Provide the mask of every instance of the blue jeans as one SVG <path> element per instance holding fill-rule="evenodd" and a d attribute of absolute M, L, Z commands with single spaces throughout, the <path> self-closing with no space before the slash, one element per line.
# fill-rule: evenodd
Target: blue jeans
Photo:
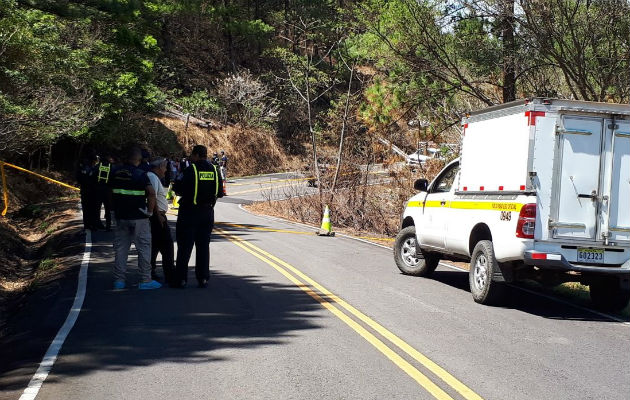
<path fill-rule="evenodd" d="M 138 265 L 141 276 L 141 282 L 151 282 L 151 266 L 150 262 L 151 252 L 151 232 L 150 223 L 148 217 L 143 219 L 131 220 L 117 219 L 116 223 L 114 239 L 115 260 L 114 269 L 114 280 L 125 280 L 129 252 L 132 241 L 135 244 L 138 255 Z"/>

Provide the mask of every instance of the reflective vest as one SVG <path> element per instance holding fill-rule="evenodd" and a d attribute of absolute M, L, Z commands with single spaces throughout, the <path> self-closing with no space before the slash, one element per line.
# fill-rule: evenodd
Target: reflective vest
<path fill-rule="evenodd" d="M 138 168 L 130 165 L 126 165 L 117 169 L 112 173 L 111 180 L 109 184 L 112 192 L 113 206 L 117 219 L 127 220 L 142 219 L 148 217 L 139 210 L 146 208 L 147 204 L 146 188 L 150 183 L 146 173 Z"/>
<path fill-rule="evenodd" d="M 218 198 L 219 183 L 218 178 L 217 169 L 215 165 L 211 164 L 214 170 L 215 171 L 198 171 L 195 163 L 191 163 L 194 171 L 195 177 L 194 187 L 193 204 L 197 205 L 198 188 L 200 184 L 207 184 L 207 181 L 211 181 L 214 180 L 215 184 L 215 199 Z"/>
<path fill-rule="evenodd" d="M 99 183 L 103 182 L 104 183 L 108 183 L 109 179 L 109 175 L 111 170 L 111 164 L 106 165 L 102 163 L 98 163 L 98 175 L 97 182 Z"/>

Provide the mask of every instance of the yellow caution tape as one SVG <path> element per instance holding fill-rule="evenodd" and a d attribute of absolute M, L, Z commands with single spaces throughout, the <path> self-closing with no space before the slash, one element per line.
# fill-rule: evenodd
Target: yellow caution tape
<path fill-rule="evenodd" d="M 0 163 L 15 169 L 31 174 L 48 181 L 54 183 L 58 184 L 65 187 L 78 191 L 80 190 L 79 188 L 53 179 L 37 173 L 31 171 L 15 165 L 9 163 L 3 162 L 0 161 Z"/>
<path fill-rule="evenodd" d="M 12 164 L 0 160 L 0 170 L 2 179 L 3 195 L 4 202 L 5 206 L 1 214 L 3 216 L 5 216 L 8 209 L 8 196 L 6 180 L 4 166 L 7 166 L 23 172 L 29 173 L 47 181 L 66 187 L 73 190 L 79 191 L 80 189 L 74 186 L 64 183 L 34 172 Z"/>

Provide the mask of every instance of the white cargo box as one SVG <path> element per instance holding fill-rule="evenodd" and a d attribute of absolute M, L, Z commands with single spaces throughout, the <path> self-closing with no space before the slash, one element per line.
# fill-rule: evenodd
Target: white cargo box
<path fill-rule="evenodd" d="M 528 179 L 530 136 L 533 132 L 530 123 L 531 119 L 526 114 L 528 107 L 524 104 L 494 111 L 489 111 L 470 116 L 464 125 L 464 135 L 461 158 L 461 175 L 458 187 L 460 191 L 473 192 L 518 191 L 526 190 Z"/>
<path fill-rule="evenodd" d="M 512 102 L 470 114 L 463 121 L 464 130 L 463 149 L 461 157 L 461 173 L 456 189 L 457 194 L 487 195 L 528 193 L 536 194 L 537 210 L 536 239 L 541 240 L 553 239 L 626 244 L 630 242 L 630 105 L 536 98 L 531 100 Z"/>

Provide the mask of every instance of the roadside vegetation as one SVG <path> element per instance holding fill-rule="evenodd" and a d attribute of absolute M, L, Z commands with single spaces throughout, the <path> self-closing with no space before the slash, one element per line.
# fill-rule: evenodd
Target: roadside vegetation
<path fill-rule="evenodd" d="M 630 100 L 630 62 L 629 57 L 630 5 L 627 1 L 547 0 L 454 1 L 378 0 L 335 1 L 151 0 L 117 1 L 103 0 L 53 2 L 40 0 L 0 0 L 0 159 L 60 170 L 74 167 L 64 154 L 116 150 L 132 142 L 140 142 L 157 152 L 178 154 L 191 148 L 192 140 L 175 139 L 155 116 L 173 112 L 188 121 L 199 118 L 211 127 L 232 126 L 248 135 L 263 132 L 276 138 L 287 153 L 309 161 L 318 179 L 319 147 L 328 145 L 343 152 L 345 138 L 355 134 L 363 138 L 363 151 L 375 145 L 382 136 L 409 152 L 416 150 L 418 140 L 439 145 L 459 143 L 461 116 L 470 110 L 529 96 L 545 96 L 626 103 Z"/>
<path fill-rule="evenodd" d="M 79 197 L 69 190 L 61 189 L 33 178 L 23 176 L 19 173 L 7 172 L 7 179 L 10 185 L 9 198 L 10 213 L 0 219 L 0 295 L 0 338 L 5 333 L 6 323 L 12 316 L 19 312 L 24 303 L 24 299 L 31 293 L 61 277 L 63 272 L 77 264 L 75 259 L 71 259 L 83 242 L 78 236 L 81 232 L 81 218 L 75 214 Z M 65 179 L 56 173 L 55 178 Z"/>
<path fill-rule="evenodd" d="M 338 1 L 149 0 L 119 1 L 101 0 L 53 2 L 37 0 L 0 0 L 0 158 L 28 167 L 71 171 L 83 155 L 118 151 L 131 143 L 140 143 L 156 154 L 180 157 L 196 143 L 206 144 L 212 152 L 225 150 L 230 158 L 230 176 L 299 169 L 316 179 L 318 208 L 329 202 L 342 222 L 361 230 L 380 225 L 371 217 L 345 211 L 334 202 L 341 177 L 361 165 L 390 164 L 403 160 L 382 143 L 392 143 L 408 154 L 432 146 L 448 157 L 456 157 L 461 137 L 460 121 L 465 112 L 531 95 L 624 103 L 630 101 L 630 7 L 628 1 L 544 0 L 457 1 L 375 0 Z M 373 212 L 386 220 L 382 234 L 393 229 L 387 213 L 400 210 L 414 177 L 392 173 L 392 189 L 360 188 L 361 193 L 339 203 L 361 208 L 379 204 L 385 208 Z"/>
<path fill-rule="evenodd" d="M 260 0 L 92 0 L 86 1 L 0 0 L 0 159 L 27 167 L 67 173 L 73 170 L 83 155 L 119 151 L 131 143 L 140 143 L 156 154 L 180 157 L 196 143 L 206 144 L 211 152 L 225 150 L 230 158 L 230 176 L 298 169 L 313 178 L 319 194 L 305 199 L 261 203 L 256 209 L 318 225 L 324 204 L 331 205 L 334 226 L 390 237 L 396 233 L 400 213 L 417 177 L 432 178 L 445 160 L 439 160 L 423 169 L 389 168 L 377 185 L 357 170 L 378 164 L 387 166 L 402 161 L 385 143 L 392 143 L 408 153 L 434 146 L 447 158 L 456 156 L 461 138 L 461 117 L 471 110 L 533 96 L 625 103 L 630 102 L 630 3 L 625 0 L 596 1 L 582 0 L 355 0 L 351 1 L 309 0 L 264 1 Z M 43 218 L 37 228 L 52 235 L 55 225 Z M 16 232 L 17 219 L 3 219 L 1 223 Z M 29 194 L 24 204 L 41 202 L 37 193 Z"/>
<path fill-rule="evenodd" d="M 399 163 L 393 166 L 373 165 L 365 165 L 366 170 L 352 169 L 348 168 L 341 171 L 335 192 L 329 189 L 334 178 L 333 174 L 325 173 L 322 177 L 322 186 L 328 189 L 324 190 L 322 202 L 331 209 L 331 222 L 334 230 L 377 239 L 389 242 L 395 237 L 400 227 L 400 217 L 407 201 L 415 192 L 412 187 L 415 179 L 421 178 L 432 179 L 444 165 L 443 160 L 430 160 L 425 167 L 418 166 L 412 167 Z M 302 188 L 307 182 L 300 182 L 291 186 L 263 191 L 266 200 L 246 207 L 253 212 L 268 214 L 298 222 L 319 226 L 322 216 L 319 194 L 304 196 Z M 282 194 L 287 200 L 272 200 L 278 192 Z"/>

